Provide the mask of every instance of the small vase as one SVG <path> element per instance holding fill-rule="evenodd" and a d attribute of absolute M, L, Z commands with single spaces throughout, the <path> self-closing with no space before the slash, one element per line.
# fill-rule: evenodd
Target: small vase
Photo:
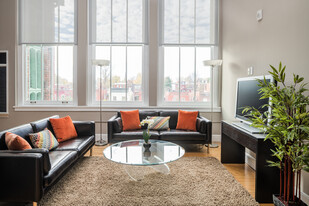
<path fill-rule="evenodd" d="M 151 147 L 151 143 L 149 141 L 148 143 L 145 142 L 144 141 L 143 146 L 145 149 L 149 149 Z"/>

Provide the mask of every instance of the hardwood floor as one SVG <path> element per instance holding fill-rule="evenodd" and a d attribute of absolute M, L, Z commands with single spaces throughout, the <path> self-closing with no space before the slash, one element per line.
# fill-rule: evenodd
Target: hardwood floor
<path fill-rule="evenodd" d="M 227 169 L 244 188 L 254 197 L 255 195 L 255 172 L 251 167 L 246 164 L 224 164 L 224 165 Z M 207 154 L 207 149 L 206 147 L 198 146 L 191 146 L 187 148 L 185 148 L 186 152 L 185 156 L 190 157 L 194 156 L 199 157 L 214 157 L 220 160 L 220 151 L 221 153 L 220 143 L 218 143 L 219 147 L 217 148 L 210 148 L 210 152 L 208 153 Z M 103 150 L 108 146 L 94 146 L 93 149 L 93 156 L 102 156 L 103 154 Z M 272 204 L 259 204 L 262 206 L 270 206 L 274 204 Z M 85 155 L 89 155 L 89 151 L 88 153 Z"/>

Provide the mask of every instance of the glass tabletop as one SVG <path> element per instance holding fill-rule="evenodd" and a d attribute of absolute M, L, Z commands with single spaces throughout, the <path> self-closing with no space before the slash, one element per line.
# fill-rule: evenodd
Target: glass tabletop
<path fill-rule="evenodd" d="M 104 156 L 108 159 L 115 162 L 123 164 L 132 165 L 143 166 L 152 165 L 156 165 L 168 163 L 176 160 L 180 158 L 185 154 L 185 150 L 180 146 L 174 143 L 160 140 L 149 140 L 152 146 L 148 149 L 143 146 L 144 140 L 131 140 L 129 141 L 125 141 L 113 144 L 106 148 L 103 152 Z"/>

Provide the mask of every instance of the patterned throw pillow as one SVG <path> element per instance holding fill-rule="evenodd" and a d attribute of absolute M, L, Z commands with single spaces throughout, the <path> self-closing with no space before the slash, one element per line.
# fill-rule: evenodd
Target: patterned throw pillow
<path fill-rule="evenodd" d="M 57 140 L 52 133 L 52 132 L 47 129 L 46 129 L 42 131 L 37 133 L 29 134 L 29 136 L 33 146 L 36 148 L 44 148 L 50 150 L 51 150 L 57 147 L 59 144 Z"/>
<path fill-rule="evenodd" d="M 170 116 L 166 117 L 154 116 L 149 116 L 146 118 L 151 119 L 155 122 L 149 126 L 149 129 L 154 130 L 168 130 L 169 128 L 169 122 Z"/>

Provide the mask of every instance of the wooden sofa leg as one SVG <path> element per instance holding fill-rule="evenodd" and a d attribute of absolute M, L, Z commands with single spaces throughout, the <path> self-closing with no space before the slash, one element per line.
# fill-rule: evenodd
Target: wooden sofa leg
<path fill-rule="evenodd" d="M 210 151 L 210 144 L 207 144 L 207 153 L 211 152 Z"/>
<path fill-rule="evenodd" d="M 33 202 L 33 206 L 37 206 L 37 202 Z"/>
<path fill-rule="evenodd" d="M 93 147 L 91 147 L 90 152 L 90 156 L 92 156 L 93 151 Z"/>

